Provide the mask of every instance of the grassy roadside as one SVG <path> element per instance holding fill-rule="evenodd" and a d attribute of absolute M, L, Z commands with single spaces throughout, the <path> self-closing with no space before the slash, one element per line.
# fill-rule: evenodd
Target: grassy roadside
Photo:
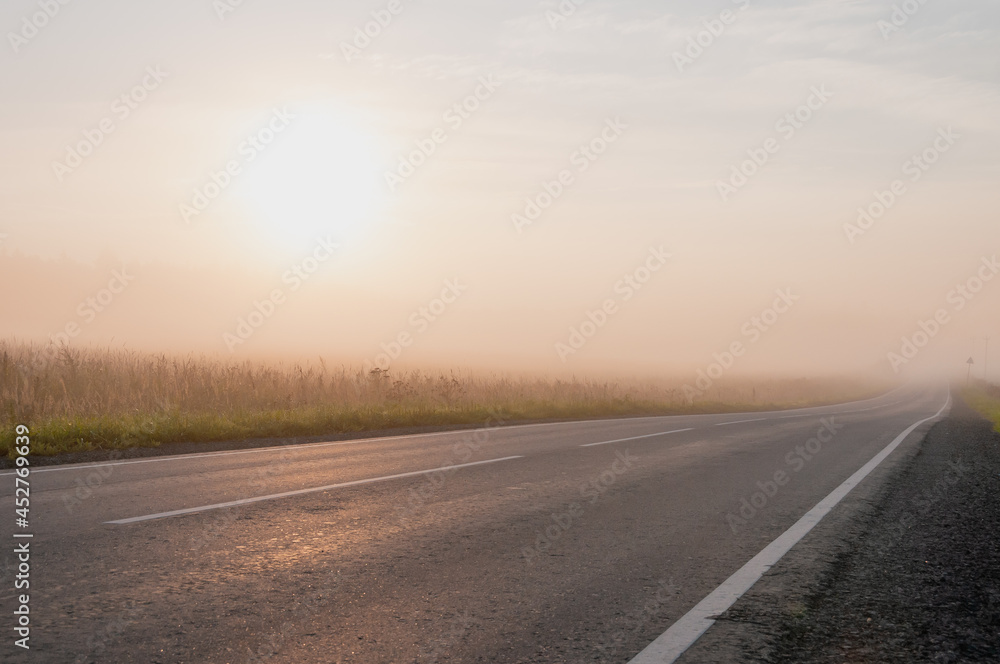
<path fill-rule="evenodd" d="M 324 361 L 291 365 L 264 361 L 232 361 L 203 357 L 162 355 L 111 349 L 47 348 L 0 339 L 0 455 L 13 456 L 14 428 L 22 423 L 30 428 L 33 455 L 45 455 L 156 446 L 167 443 L 227 442 L 251 439 L 318 436 L 402 428 L 464 425 L 481 426 L 503 422 L 752 411 L 816 405 L 860 399 L 883 392 L 886 386 L 854 379 L 733 379 L 717 382 L 695 401 L 685 398 L 683 380 L 638 381 L 562 380 L 489 374 L 407 372 L 329 368 Z"/>
<path fill-rule="evenodd" d="M 962 397 L 972 408 L 994 423 L 994 430 L 1000 434 L 1000 386 L 984 383 L 979 383 L 962 390 Z"/>

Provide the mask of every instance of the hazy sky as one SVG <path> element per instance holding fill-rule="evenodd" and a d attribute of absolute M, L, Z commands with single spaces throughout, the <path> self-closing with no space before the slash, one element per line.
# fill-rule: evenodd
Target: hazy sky
<path fill-rule="evenodd" d="M 889 371 L 906 335 L 922 346 L 904 366 L 961 365 L 992 334 L 1000 341 L 1000 284 L 986 260 L 999 252 L 1000 4 L 986 0 L 883 2 L 519 2 L 325 2 L 298 0 L 174 0 L 166 2 L 7 0 L 0 8 L 0 192 L 0 336 L 44 340 L 70 326 L 72 342 L 253 357 L 264 354 L 317 355 L 361 365 L 403 336 L 397 367 L 432 364 L 536 369 L 553 373 L 695 371 L 740 342 L 732 371 Z"/>

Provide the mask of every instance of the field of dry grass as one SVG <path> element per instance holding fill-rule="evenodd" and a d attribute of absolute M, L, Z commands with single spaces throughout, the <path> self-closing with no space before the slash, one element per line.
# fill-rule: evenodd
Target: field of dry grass
<path fill-rule="evenodd" d="M 225 361 L 206 357 L 156 355 L 125 350 L 65 348 L 47 355 L 41 346 L 0 340 L 0 452 L 11 455 L 14 427 L 24 423 L 31 428 L 33 453 L 42 454 L 157 445 L 161 443 L 237 440 L 249 438 L 316 435 L 427 425 L 482 424 L 491 418 L 505 421 L 738 411 L 835 402 L 874 395 L 886 386 L 851 380 L 732 380 L 714 387 L 704 400 L 688 403 L 681 394 L 681 381 L 625 382 L 586 380 L 556 380 L 470 373 L 370 372 L 327 366 L 322 359 L 306 364 Z"/>

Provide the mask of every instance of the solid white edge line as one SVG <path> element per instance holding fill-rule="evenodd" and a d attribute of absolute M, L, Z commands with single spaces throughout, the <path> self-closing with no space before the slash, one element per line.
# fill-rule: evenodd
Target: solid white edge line
<path fill-rule="evenodd" d="M 694 430 L 693 426 L 692 428 L 687 428 L 655 433 L 651 434 L 630 437 L 607 441 L 584 444 L 580 445 L 580 447 L 589 447 L 609 444 L 614 443 L 647 438 L 664 435 Z"/>
<path fill-rule="evenodd" d="M 169 511 L 153 514 L 103 522 L 107 524 L 121 525 L 224 508 L 311 493 L 390 480 L 427 474 L 434 472 L 481 465 L 522 458 L 524 456 L 511 456 L 500 458 L 447 466 L 424 470 L 408 472 L 373 478 L 369 478 L 322 486 L 296 490 L 215 504 Z"/>
<path fill-rule="evenodd" d="M 109 462 L 70 464 L 32 469 L 32 474 L 86 469 L 145 463 L 153 463 L 211 457 L 273 452 L 285 450 L 294 450 L 395 440 L 401 440 L 437 436 L 463 434 L 483 430 L 479 427 L 427 433 L 354 439 L 345 441 L 331 441 L 315 443 L 306 443 L 214 452 L 202 452 Z M 494 427 L 499 430 L 510 430 L 522 428 L 567 425 L 575 425 L 627 421 L 632 422 L 651 419 L 661 419 L 681 417 L 709 417 L 722 414 L 705 413 L 707 414 L 665 415 L 619 418 L 610 418 L 591 420 L 574 420 L 563 422 L 533 423 Z M 764 414 L 831 408 L 872 401 L 883 398 L 908 386 L 904 384 L 884 394 L 864 400 L 775 411 L 763 411 Z M 0 472 L 0 477 L 14 475 L 14 471 Z M 815 415 L 838 414 L 842 413 L 815 413 Z M 861 411 L 844 411 L 848 413 Z M 814 415 L 808 413 L 801 416 Z"/>
<path fill-rule="evenodd" d="M 259 452 L 268 452 L 282 450 L 302 449 L 316 447 L 323 447 L 355 444 L 380 440 L 381 439 L 360 439 L 315 443 L 309 443 L 294 445 L 214 452 L 194 453 L 185 455 L 154 457 L 149 458 L 88 464 L 73 464 L 55 467 L 43 467 L 31 470 L 32 474 L 38 473 L 88 469 L 93 468 L 182 460 L 191 460 L 195 458 L 205 458 L 219 456 L 229 456 Z M 0 476 L 15 474 L 11 473 L 0 473 Z"/>
<path fill-rule="evenodd" d="M 477 427 L 419 434 L 403 434 L 395 436 L 386 436 L 314 443 L 304 443 L 237 450 L 213 452 L 198 452 L 179 455 L 171 455 L 147 458 L 85 464 L 70 464 L 53 467 L 43 467 L 32 469 L 32 473 L 54 472 L 146 463 L 191 460 L 211 457 L 273 452 L 288 450 L 306 450 L 327 447 L 389 441 L 398 441 L 429 437 L 475 433 L 484 429 Z M 490 430 L 512 430 L 521 428 L 566 425 L 581 425 L 605 422 L 632 421 L 651 419 L 661 419 L 671 417 L 690 417 L 695 415 L 681 415 L 679 416 L 647 416 L 631 418 L 618 418 L 594 420 L 578 420 L 562 422 L 552 422 L 490 427 Z M 0 472 L 0 476 L 15 475 L 14 471 Z"/>
<path fill-rule="evenodd" d="M 362 438 L 340 441 L 332 441 L 271 446 L 266 447 L 214 452 L 202 452 L 109 462 L 102 462 L 87 464 L 71 464 L 54 467 L 43 467 L 32 470 L 32 474 L 46 472 L 52 472 L 148 463 L 191 460 L 212 457 L 295 450 L 306 450 L 326 447 L 359 444 L 392 440 L 401 440 L 482 431 L 482 427 L 418 434 L 404 434 L 396 436 L 387 436 L 368 438 Z M 525 425 L 515 425 L 500 428 L 512 429 L 529 426 L 544 426 L 569 423 L 540 423 Z M 0 473 L 0 476 L 16 474 L 14 472 Z"/>
<path fill-rule="evenodd" d="M 861 468 L 853 474 L 794 524 L 738 570 L 631 660 L 627 664 L 672 664 L 714 624 L 714 618 L 727 610 L 796 544 L 807 534 L 858 484 L 866 477 L 920 425 L 941 416 L 951 403 L 950 393 L 945 404 L 935 415 L 918 421 L 911 425 Z"/>
<path fill-rule="evenodd" d="M 744 423 L 763 421 L 770 419 L 771 418 L 758 418 L 754 419 L 748 419 L 735 421 L 731 421 L 719 423 L 717 423 L 713 426 L 723 426 Z"/>

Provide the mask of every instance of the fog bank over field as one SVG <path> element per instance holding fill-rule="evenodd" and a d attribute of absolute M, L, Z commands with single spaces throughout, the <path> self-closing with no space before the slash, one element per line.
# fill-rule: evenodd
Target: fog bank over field
<path fill-rule="evenodd" d="M 205 354 L 233 360 L 279 359 L 288 361 L 322 357 L 328 362 L 359 368 L 510 371 L 562 376 L 576 375 L 693 378 L 697 371 L 720 363 L 729 375 L 834 375 L 853 373 L 894 376 L 891 352 L 904 359 L 899 376 L 924 375 L 930 368 L 964 372 L 964 362 L 971 353 L 980 373 L 985 342 L 976 333 L 997 328 L 996 285 L 988 281 L 976 295 L 958 275 L 922 313 L 923 297 L 914 295 L 906 283 L 851 301 L 818 280 L 777 288 L 765 283 L 716 283 L 695 295 L 682 286 L 697 279 L 683 276 L 675 257 L 645 284 L 613 274 L 610 287 L 598 297 L 569 298 L 552 289 L 529 291 L 506 307 L 497 303 L 504 286 L 443 272 L 420 283 L 403 282 L 389 294 L 353 281 L 333 256 L 327 265 L 301 281 L 294 271 L 261 273 L 241 268 L 193 268 L 104 260 L 92 265 L 8 255 L 0 265 L 0 280 L 18 287 L 5 289 L 4 311 L 30 311 L 33 315 L 6 317 L 4 332 L 21 340 L 69 341 L 74 346 L 108 346 L 174 354 Z M 917 352 L 911 362 L 909 345 L 902 341 L 904 334 Z M 27 282 L 18 275 L 33 274 Z"/>
<path fill-rule="evenodd" d="M 503 370 L 550 375 L 674 376 L 693 381 L 700 371 L 734 375 L 961 375 L 973 359 L 973 375 L 984 375 L 987 336 L 1000 337 L 1000 230 L 996 224 L 1000 104 L 995 53 L 1000 33 L 1000 6 L 985 0 L 925 3 L 902 15 L 890 3 L 786 2 L 655 3 L 455 2 L 331 6 L 311 0 L 240 4 L 182 0 L 156 6 L 96 0 L 63 6 L 38 27 L 35 2 L 4 3 L 0 23 L 12 32 L 0 77 L 8 101 L 0 105 L 0 338 L 232 358 L 315 358 L 356 367 Z M 990 375 L 1000 379 L 1000 345 Z"/>

